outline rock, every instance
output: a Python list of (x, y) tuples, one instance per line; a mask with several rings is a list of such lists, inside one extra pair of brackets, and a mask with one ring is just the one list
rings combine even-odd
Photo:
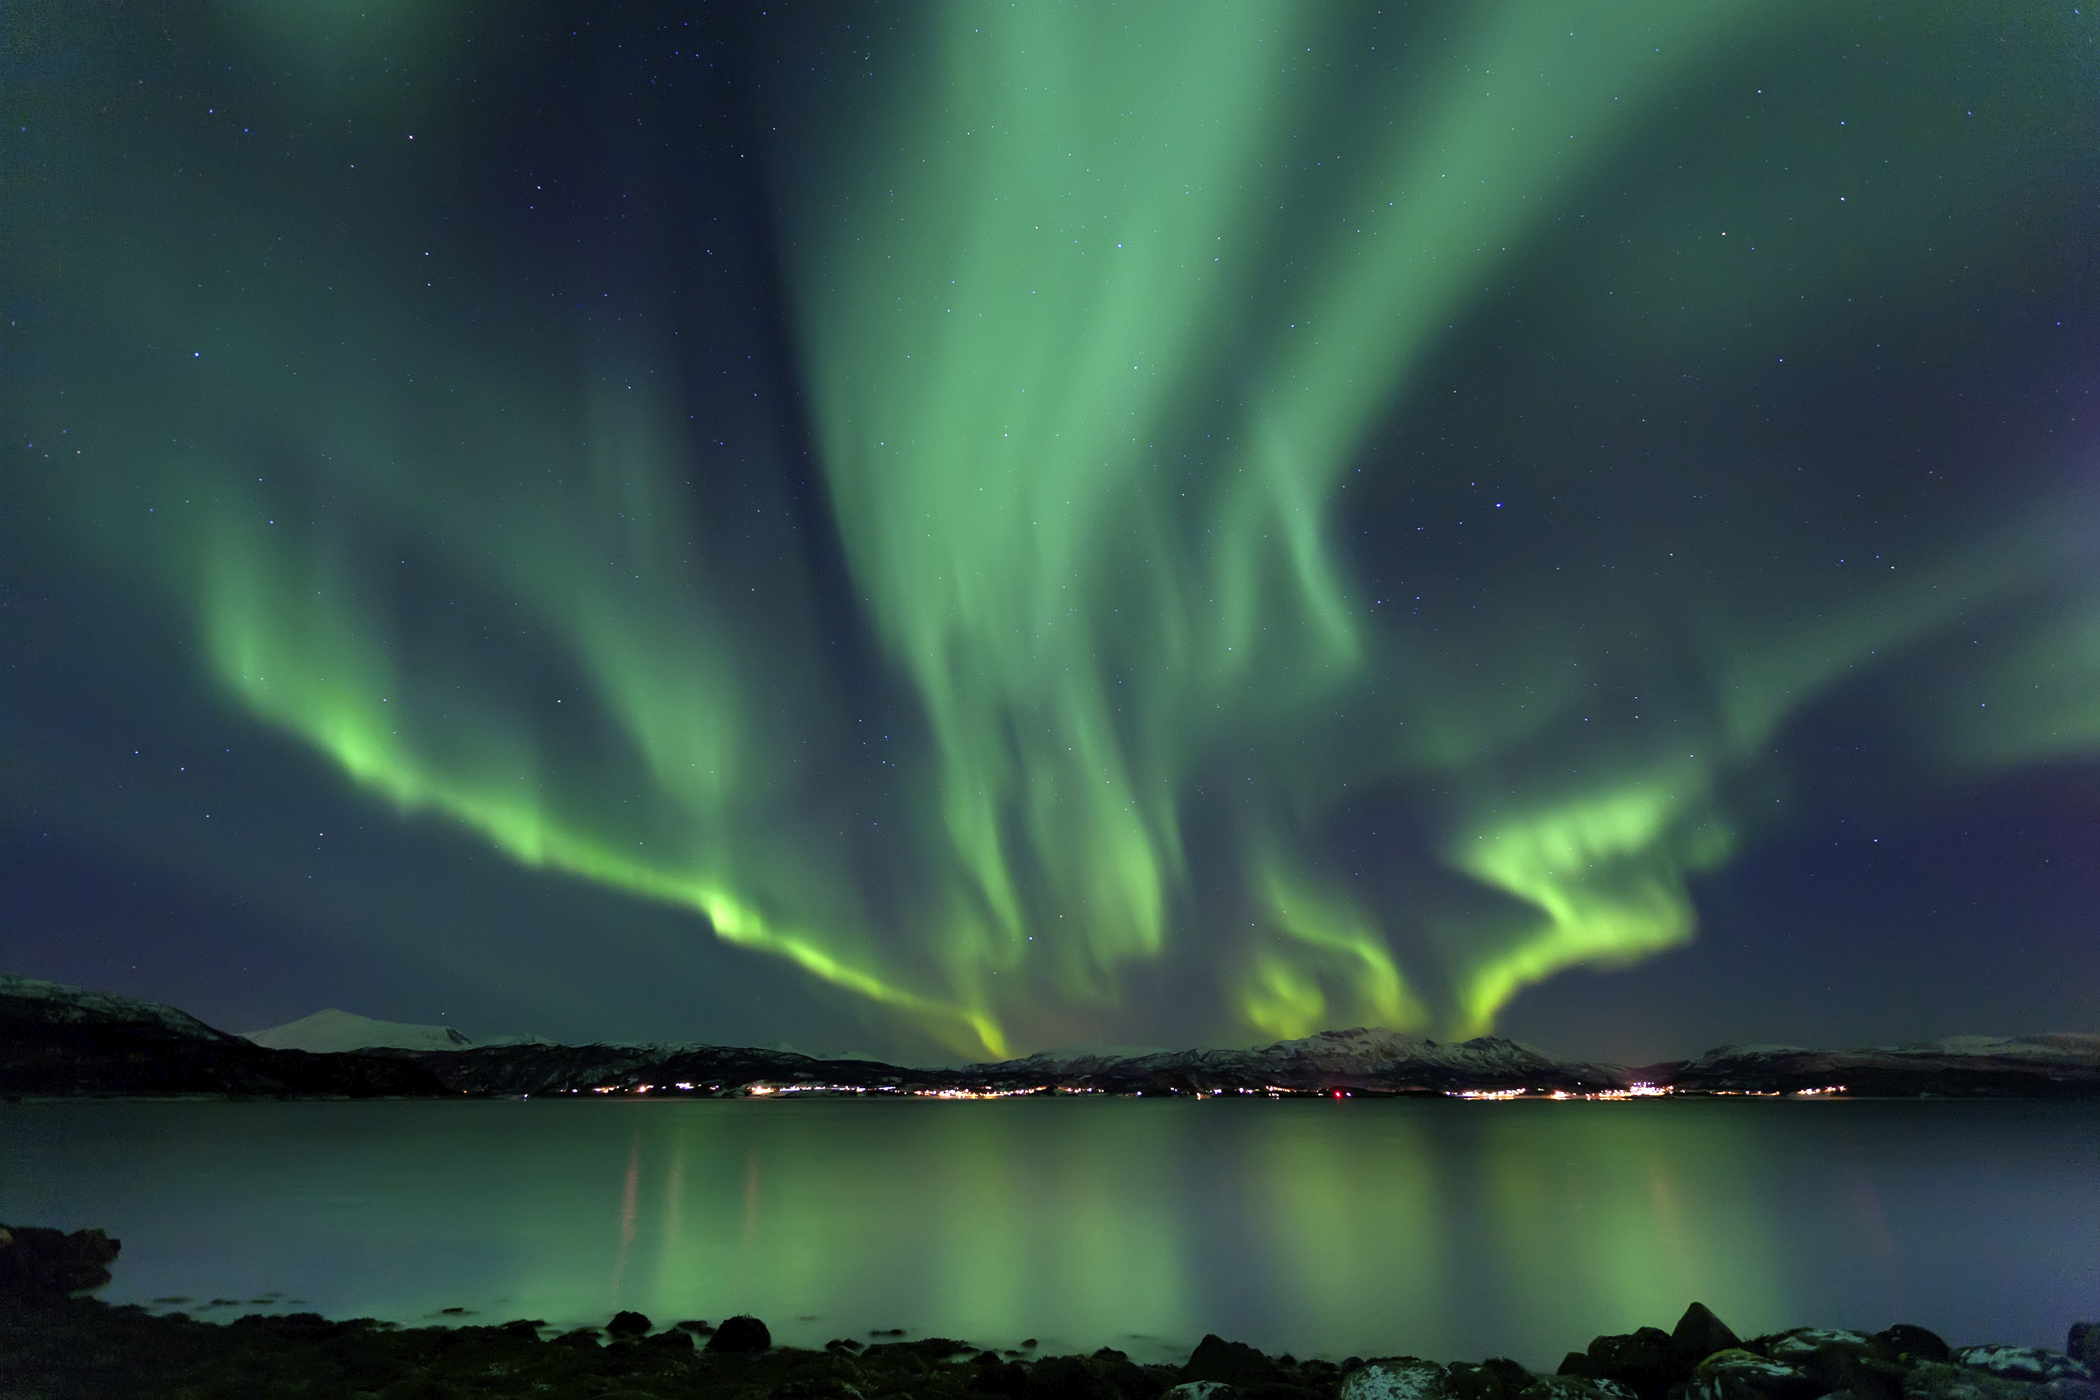
[(2070, 1326), (2066, 1350), (2068, 1354), (2100, 1372), (2100, 1322), (2076, 1322)]
[(29, 1226), (0, 1227), (0, 1293), (21, 1296), (59, 1296), (106, 1285), (112, 1278), (107, 1266), (116, 1259), (122, 1244), (99, 1229), (73, 1231), (70, 1235), (55, 1229)]
[(1799, 1328), (1762, 1340), (1763, 1351), (1770, 1359), (1787, 1364), (1807, 1375), (1821, 1391), (1831, 1394), (1844, 1393), (1851, 1400), (1900, 1400), (1906, 1370), (1885, 1340), (1861, 1332), (1838, 1329)]
[(673, 1328), (641, 1339), (643, 1346), (663, 1347), (690, 1352), (696, 1347), (691, 1333)]
[(1231, 1385), (1218, 1381), (1190, 1381), (1171, 1387), (1164, 1392), (1163, 1400), (1238, 1400), (1238, 1393)]
[(2047, 1400), (2100, 1400), (2100, 1382), (2066, 1377), (2043, 1383), (2038, 1390), (2038, 1395)]
[[(1531, 1377), (1526, 1388), (1517, 1394), (1517, 1400), (1635, 1400), (1633, 1392), (1620, 1382), (1606, 1378), (1569, 1375)], [(1583, 1354), (1572, 1353), (1575, 1357), (1587, 1363)]]
[[(1446, 1368), (1449, 1388), (1456, 1400), (1504, 1400), (1504, 1387), (1499, 1371), (1487, 1365), (1455, 1361)], [(1523, 1380), (1528, 1385), (1530, 1378), (1527, 1372)]]
[(1091, 1364), (1097, 1375), (1123, 1400), (1156, 1400), (1167, 1388), (1165, 1382), (1150, 1372), (1132, 1362), (1125, 1353), (1104, 1347), (1095, 1353)]
[(2083, 1362), (2065, 1353), (2047, 1349), (1997, 1345), (1980, 1345), (1959, 1348), (1950, 1357), (1955, 1363), (1987, 1371), (2002, 1378), (2032, 1382), (2045, 1382), (2064, 1378), (2086, 1380), (2094, 1379), (2093, 1370)]
[(1490, 1357), (1480, 1363), (1482, 1369), (1493, 1373), (1499, 1381), (1503, 1395), (1513, 1400), (1532, 1384), (1535, 1379), (1533, 1373), (1519, 1363), (1507, 1357)]
[(773, 1400), (865, 1400), (861, 1390), (837, 1377), (820, 1376), (793, 1379), (774, 1388), (770, 1393)]
[(1839, 1329), (1797, 1328), (1764, 1340), (1764, 1352), (1769, 1358), (1796, 1365), (1812, 1355), (1832, 1350), (1871, 1353), (1879, 1352), (1876, 1339), (1865, 1333)]
[(770, 1349), (772, 1342), (769, 1330), (761, 1320), (748, 1315), (738, 1315), (724, 1320), (706, 1343), (706, 1351), (739, 1354), (761, 1353)]
[(615, 1314), (605, 1329), (607, 1333), (615, 1337), (641, 1336), (651, 1331), (653, 1325), (647, 1316), (636, 1311), (623, 1310)]
[[(1694, 1363), (1684, 1358), (1671, 1335), (1653, 1327), (1642, 1327), (1634, 1333), (1599, 1336), (1593, 1340), (1583, 1358), (1587, 1367), (1571, 1373), (1609, 1379), (1625, 1384), (1641, 1400), (1663, 1400), (1672, 1385), (1686, 1380)], [(1564, 1362), (1563, 1374), (1571, 1374)]]
[(538, 1341), (539, 1330), (547, 1325), (544, 1320), (534, 1319), (517, 1319), (502, 1324), (496, 1329), (500, 1334)]
[(1952, 1351), (1944, 1340), (1928, 1329), (1910, 1324), (1896, 1324), (1874, 1335), (1901, 1358), (1917, 1361), (1946, 1362)]
[(1114, 1391), (1078, 1357), (1062, 1356), (1045, 1359), (1028, 1369), (1026, 1394), (1027, 1400), (1116, 1400)]
[(1340, 1400), (1456, 1400), (1448, 1373), (1442, 1365), (1410, 1357), (1376, 1359), (1352, 1371), (1344, 1378), (1340, 1390)]
[[(929, 1337), (901, 1345), (902, 1347), (930, 1360), (943, 1360), (959, 1355), (977, 1351), (970, 1343), (958, 1339), (939, 1337)], [(1118, 1356), (1122, 1353), (1109, 1353)]]
[(1716, 1352), (1741, 1347), (1741, 1339), (1703, 1303), (1696, 1301), (1690, 1304), (1672, 1332), (1672, 1340), (1688, 1370)]
[(976, 1374), (971, 1383), (975, 1391), (989, 1395), (1006, 1397), (1010, 1400), (1018, 1400), (1028, 1392), (1029, 1379), (1027, 1370), (1015, 1362), (1001, 1360), (995, 1356), (992, 1363), (983, 1363), (981, 1357), (975, 1368)]
[(1187, 1379), (1217, 1381), (1243, 1389), (1278, 1379), (1276, 1364), (1258, 1350), (1246, 1344), (1226, 1341), (1213, 1334), (1207, 1334), (1193, 1351), (1182, 1372)]
[(1244, 1400), (1328, 1400), (1327, 1394), (1308, 1387), (1288, 1382), (1279, 1381), (1265, 1383), (1250, 1388), (1242, 1392)]
[(1903, 1400), (2033, 1400), (2036, 1388), (2028, 1383), (2003, 1378), (1986, 1371), (1947, 1362), (1920, 1361), (1906, 1376), (1903, 1387)]
[(377, 1392), (376, 1400), (461, 1400), (463, 1393), (456, 1387), (424, 1374), (412, 1374), (392, 1381)]
[(1766, 1358), (1741, 1347), (1717, 1352), (1701, 1361), (1687, 1384), (1686, 1400), (1811, 1400), (1823, 1392), (1816, 1382), (1794, 1367)]

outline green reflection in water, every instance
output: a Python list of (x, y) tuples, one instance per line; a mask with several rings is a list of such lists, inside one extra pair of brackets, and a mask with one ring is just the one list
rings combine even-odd
[(1647, 1114), (1565, 1113), (1566, 1104), (1511, 1104), (1477, 1123), (1489, 1247), (1513, 1265), (1506, 1274), (1512, 1312), (1550, 1316), (1575, 1310), (1604, 1319), (1595, 1330), (1627, 1331), (1642, 1325), (1669, 1325), (1691, 1299), (1703, 1299), (1737, 1319), (1786, 1317), (1788, 1308), (1769, 1224), (1756, 1208), (1761, 1167), (1772, 1148), (1750, 1115), (1704, 1105), (1669, 1105), (1670, 1119)]
[(753, 1311), (796, 1346), (892, 1326), (1001, 1346), (1035, 1334), (1050, 1348), (1122, 1347), (1143, 1359), (1177, 1359), (1207, 1330), (1302, 1356), (1405, 1353), (1453, 1359), (1505, 1353), (1542, 1367), (1599, 1333), (1670, 1322), (1697, 1297), (1747, 1335), (1805, 1322), (1859, 1327), (1910, 1319), (1950, 1336), (2049, 1344), (2061, 1327), (2061, 1280), (2091, 1279), (2100, 1222), (2062, 1208), (2088, 1187), (2100, 1126), (2081, 1105), (1778, 1102), (1467, 1105), (1448, 1101), (987, 1103), (0, 1104), (0, 1209), (69, 1226), (102, 1223), (127, 1242), (108, 1302), (277, 1293), (327, 1314), (420, 1322), (462, 1305), (479, 1321), (533, 1315), (565, 1326), (601, 1324), (619, 1307), (663, 1321)]
[[(625, 1160), (605, 1175), (606, 1229), (619, 1250), (650, 1256), (644, 1269), (616, 1264), (604, 1306), (708, 1317), (754, 1310), (787, 1335), (834, 1335), (848, 1319), (1003, 1344), (1033, 1333), (1068, 1344), (1170, 1350), (1232, 1321), (1253, 1340), (1306, 1353), (1410, 1349), (1437, 1356), (1518, 1343), (1478, 1339), (1482, 1306), (1520, 1335), (1579, 1345), (1593, 1332), (1669, 1323), (1695, 1297), (1739, 1319), (1783, 1319), (1787, 1302), (1768, 1228), (1754, 1208), (1764, 1148), (1747, 1114), (1683, 1106), (1350, 1102), (1066, 1102), (972, 1105), (663, 1106), (643, 1111), (635, 1189)], [(643, 1217), (627, 1245), (629, 1196)]]

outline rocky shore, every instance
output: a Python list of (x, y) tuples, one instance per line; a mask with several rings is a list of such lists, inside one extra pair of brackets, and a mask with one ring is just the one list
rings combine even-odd
[(224, 1325), (103, 1304), (78, 1292), (104, 1281), (118, 1244), (100, 1233), (0, 1229), (0, 1395), (13, 1400), (208, 1400), (278, 1396), (333, 1400), (464, 1400), (468, 1397), (724, 1400), (2100, 1400), (2100, 1323), (2072, 1324), (2065, 1351), (1985, 1344), (1956, 1347), (1922, 1327), (1898, 1324), (1876, 1333), (1805, 1327), (1743, 1340), (1702, 1304), (1692, 1303), (1674, 1327), (1599, 1337), (1546, 1374), (1505, 1358), (1443, 1363), (1405, 1356), (1299, 1360), (1207, 1335), (1182, 1365), (1140, 1365), (1113, 1348), (1082, 1355), (1038, 1356), (1032, 1340), (1000, 1351), (953, 1339), (840, 1338), (820, 1350), (774, 1347), (764, 1322), (748, 1317), (660, 1325), (636, 1312), (619, 1312), (602, 1327), (558, 1331), (530, 1318), (489, 1326), (404, 1328), (370, 1319), (332, 1321), (310, 1313), (246, 1316)]

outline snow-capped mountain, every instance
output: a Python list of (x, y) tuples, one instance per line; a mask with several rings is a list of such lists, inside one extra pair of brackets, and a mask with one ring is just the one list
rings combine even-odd
[(244, 1038), (264, 1047), (326, 1053), (379, 1048), (442, 1051), (466, 1048), (476, 1043), (458, 1029), (440, 1026), (380, 1021), (331, 1007), (275, 1028), (244, 1033)]
[(1154, 1052), (1130, 1056), (1038, 1056), (969, 1068), (1002, 1081), (1040, 1079), (1115, 1092), (1137, 1091), (1150, 1084), (1167, 1091), (1282, 1088), (1297, 1092), (1343, 1090), (1382, 1092), (1439, 1091), (1454, 1088), (1522, 1088), (1588, 1090), (1625, 1086), (1629, 1073), (1617, 1067), (1555, 1060), (1532, 1047), (1498, 1037), (1456, 1043), (1442, 1042), (1378, 1028), (1359, 1028), (1326, 1032), (1248, 1049), (1210, 1049)]

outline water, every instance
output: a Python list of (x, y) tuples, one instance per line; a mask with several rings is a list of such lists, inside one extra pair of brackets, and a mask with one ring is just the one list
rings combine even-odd
[(583, 1325), (633, 1307), (662, 1322), (751, 1311), (796, 1345), (893, 1326), (1005, 1346), (1032, 1335), (1052, 1350), (1117, 1345), (1142, 1359), (1177, 1358), (1207, 1330), (1299, 1356), (1408, 1353), (1449, 1359), (1502, 1353), (1542, 1367), (1601, 1332), (1672, 1323), (1689, 1299), (1703, 1299), (1745, 1335), (1805, 1323), (1873, 1328), (1912, 1320), (1955, 1339), (2061, 1346), (2071, 1320), (2100, 1317), (2100, 1106), (2014, 1103), (1687, 1101), (1577, 1103), (1094, 1100), (970, 1102), (45, 1102), (0, 1105), (0, 1221), (107, 1228), (125, 1242), (109, 1302), (185, 1296), (200, 1317), (297, 1308), (421, 1323), (460, 1307), (482, 1322), (527, 1316)]

